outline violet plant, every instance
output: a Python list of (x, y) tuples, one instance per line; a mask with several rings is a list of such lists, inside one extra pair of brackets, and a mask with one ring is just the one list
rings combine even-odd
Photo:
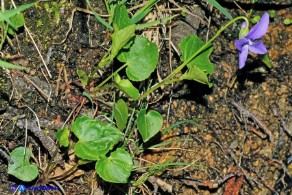
[[(133, 138), (134, 130), (132, 129), (137, 129), (144, 143), (154, 137), (161, 129), (163, 125), (163, 119), (161, 114), (154, 110), (147, 111), (147, 106), (141, 106), (139, 102), (157, 89), (165, 85), (186, 80), (191, 80), (205, 84), (211, 87), (212, 83), (208, 80), (214, 71), (214, 66), (209, 57), (212, 52), (212, 42), (229, 26), (239, 20), (244, 20), (240, 34), (240, 38), (234, 43), (239, 52), (239, 69), (244, 67), (249, 51), (258, 54), (266, 54), (267, 50), (260, 38), (266, 33), (269, 22), (269, 16), (266, 12), (257, 24), (248, 32), (249, 22), (247, 18), (242, 16), (232, 19), (220, 29), (217, 32), (211, 39), (205, 42), (196, 35), (186, 36), (179, 45), (182, 54), (181, 58), (182, 64), (177, 67), (173, 72), (160, 82), (155, 84), (147, 90), (142, 92), (138, 90), (132, 82), (142, 82), (150, 77), (157, 67), (159, 55), (157, 46), (144, 37), (136, 34), (136, 31), (142, 28), (144, 24), (138, 24), (151, 10), (152, 6), (159, 0), (151, 0), (132, 17), (130, 19), (126, 6), (121, 3), (113, 3), (108, 6), (111, 10), (111, 23), (107, 24), (112, 28), (112, 44), (110, 48), (100, 61), (93, 71), (88, 75), (82, 70), (77, 70), (80, 81), (85, 85), (96, 79), (98, 70), (108, 68), (108, 66), (113, 64), (114, 59), (118, 60), (123, 64), (113, 73), (99, 83), (94, 89), (93, 93), (88, 94), (89, 98), (99, 93), (98, 92), (107, 88), (115, 88), (124, 93), (127, 98), (136, 101), (136, 104), (126, 102), (121, 98), (113, 104), (112, 121), (106, 122), (87, 116), (78, 117), (74, 122), (71, 128), (65, 127), (61, 129), (56, 133), (56, 137), (61, 147), (67, 147), (74, 148), (74, 152), (79, 159), (76, 167), (80, 164), (95, 162), (95, 168), (98, 175), (105, 181), (116, 183), (128, 183), (132, 172), (135, 166), (133, 159), (138, 151), (131, 151), (127, 150), (128, 141)], [(36, 167), (29, 164), (29, 151), (26, 156), (22, 155), (26, 160), (9, 167), (9, 173), (13, 175), (15, 170), (20, 167), (26, 170), (33, 169), (32, 176), (23, 178), (18, 175), (15, 176), (25, 181), (30, 181), (37, 177), (37, 172)], [(78, 139), (74, 142), (70, 142), (72, 133)], [(129, 110), (132, 110), (132, 114), (129, 119)], [(16, 156), (19, 157), (19, 151), (15, 151)], [(121, 69), (125, 69), (125, 74), (121, 73)], [(182, 74), (178, 74), (186, 69), (186, 71)], [(112, 80), (111, 84), (107, 83)], [(88, 0), (86, 2), (90, 5)]]
[[(212, 85), (208, 78), (214, 73), (214, 64), (208, 59), (212, 52), (212, 42), (229, 26), (239, 20), (245, 20), (244, 24), (240, 33), (240, 39), (236, 41), (236, 47), (240, 52), (239, 57), (240, 69), (244, 66), (249, 51), (260, 54), (265, 54), (267, 51), (262, 41), (256, 41), (266, 33), (269, 22), (269, 16), (266, 12), (261, 20), (248, 33), (249, 20), (245, 16), (240, 16), (231, 20), (219, 30), (209, 41), (205, 42), (196, 35), (192, 35), (184, 37), (179, 45), (182, 54), (181, 57), (182, 64), (169, 75), (159, 83), (155, 84), (147, 90), (141, 93), (131, 82), (141, 82), (149, 78), (156, 68), (159, 54), (157, 46), (142, 36), (136, 35), (137, 25), (132, 23), (131, 18), (129, 18), (125, 5), (117, 4), (113, 12), (113, 22), (112, 47), (99, 64), (87, 78), (85, 84), (90, 79), (94, 79), (98, 69), (105, 69), (115, 58), (125, 65), (119, 66), (116, 71), (98, 85), (95, 89), (95, 94), (107, 84), (113, 76), (115, 85), (107, 85), (116, 87), (128, 97), (134, 100), (142, 100), (154, 91), (164, 85), (185, 80), (191, 80), (205, 84), (211, 87)], [(106, 181), (116, 183), (127, 183), (133, 167), (132, 159), (135, 154), (129, 153), (124, 149), (125, 144), (113, 151), (111, 150), (122, 141), (126, 142), (133, 133), (128, 134), (126, 129), (132, 121), (128, 119), (128, 104), (121, 99), (115, 104), (113, 113), (116, 124), (104, 123), (86, 116), (83, 116), (76, 119), (72, 127), (72, 131), (79, 140), (74, 147), (75, 153), (81, 160), (96, 161), (96, 170), (99, 176)], [(147, 109), (141, 109), (136, 116), (135, 124), (142, 138), (143, 142), (147, 142), (151, 138), (157, 134), (161, 128), (163, 120), (161, 114), (151, 109), (147, 114)], [(120, 71), (125, 68), (126, 69), (124, 77), (120, 77)], [(179, 74), (186, 67), (187, 69), (183, 74)], [(87, 136), (89, 130), (94, 130), (89, 134), (92, 136)], [(115, 177), (117, 172), (119, 172), (119, 178)], [(109, 134), (103, 134), (107, 130)], [(91, 128), (93, 124), (95, 128)], [(103, 146), (102, 150), (99, 146)], [(108, 139), (112, 140), (110, 143)]]
[(267, 50), (265, 46), (261, 40), (259, 40), (267, 31), (269, 23), (269, 15), (268, 13), (264, 13), (262, 17), (258, 23), (246, 34), (247, 30), (248, 32), (248, 26), (247, 28), (245, 21), (242, 25), (241, 28), (240, 39), (234, 42), (236, 47), (239, 51), (239, 69), (244, 68), (245, 64), (248, 54), (249, 51), (258, 54), (266, 54)]

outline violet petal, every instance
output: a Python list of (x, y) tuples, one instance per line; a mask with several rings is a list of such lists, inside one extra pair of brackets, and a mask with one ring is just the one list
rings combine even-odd
[(253, 27), (245, 37), (246, 38), (253, 40), (255, 40), (261, 38), (267, 31), (269, 23), (269, 14), (266, 12), (265, 12), (258, 23)]
[(254, 42), (250, 45), (249, 46), (249, 50), (254, 53), (259, 54), (266, 54), (267, 52), (267, 50), (265, 46), (262, 41), (257, 41), (259, 42)]
[(243, 68), (245, 65), (246, 60), (248, 55), (248, 45), (247, 45), (243, 47), (241, 52), (239, 54), (239, 69)]
[(236, 48), (240, 51), (242, 51), (242, 50), (245, 44), (246, 46), (249, 42), (249, 40), (245, 38), (240, 38), (242, 39), (236, 40), (234, 44)]

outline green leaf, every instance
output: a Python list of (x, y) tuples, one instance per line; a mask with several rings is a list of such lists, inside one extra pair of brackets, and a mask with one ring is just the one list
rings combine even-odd
[[(195, 35), (190, 35), (183, 38), (179, 45), (179, 49), (180, 48), (182, 52), (181, 61), (185, 61), (190, 57), (197, 51), (206, 43), (197, 36)], [(213, 74), (214, 72), (214, 67), (213, 63), (210, 62), (209, 57), (212, 52), (213, 48), (214, 47), (210, 46), (209, 47), (196, 56), (194, 59), (189, 62), (188, 67), (195, 66), (199, 68), (209, 74)]]
[(215, 0), (207, 0), (208, 3), (212, 5), (216, 8), (230, 20), (234, 19), (233, 18), (227, 10), (223, 7)]
[[(206, 80), (207, 76), (210, 75), (214, 73), (214, 67), (213, 63), (210, 62), (209, 57), (212, 52), (213, 48), (213, 47), (210, 46), (200, 53), (186, 65), (191, 70), (187, 72), (187, 75), (185, 75), (186, 79), (192, 79), (201, 82), (201, 83), (211, 85), (208, 80)], [(179, 47), (182, 52), (181, 61), (186, 61), (195, 53), (205, 44), (200, 38), (194, 35), (190, 35), (183, 38), (179, 45)], [(192, 73), (195, 74), (194, 76), (188, 75)], [(195, 77), (198, 76), (198, 78)]]
[(111, 56), (110, 54), (111, 59), (114, 59), (115, 57), (122, 48), (135, 36), (135, 33), (136, 25), (133, 24), (133, 25), (128, 26), (120, 30), (116, 31), (112, 34), (112, 45)]
[[(12, 151), (10, 155), (11, 159), (13, 162), (13, 164), (8, 164), (8, 174), (10, 174), (14, 176), (23, 181), (28, 182), (34, 180), (38, 175), (38, 169), (36, 165), (32, 164), (29, 163), (30, 154), (31, 154), (29, 149), (27, 147), (26, 149), (23, 147), (17, 147)], [(25, 149), (25, 154), (24, 152)]]
[(93, 119), (87, 116), (83, 116), (77, 118), (72, 126), (72, 130), (75, 135), (79, 140), (74, 147), (75, 154), (79, 157), (86, 160), (99, 160), (101, 156), (103, 156), (110, 150), (120, 141), (124, 134), (118, 129), (114, 126), (108, 123), (104, 123), (97, 120), (98, 119)]
[(269, 68), (272, 68), (273, 66), (273, 65), (270, 60), (268, 54), (263, 54), (265, 55), (260, 55), (260, 58), (263, 63)]
[(28, 68), (17, 65), (4, 61), (0, 60), (0, 67), (5, 68), (15, 69), (24, 70), (28, 71), (29, 69)]
[(115, 81), (116, 86), (128, 96), (135, 100), (138, 100), (139, 96), (139, 92), (128, 79), (121, 79), (119, 75), (117, 74), (114, 79)]
[[(18, 13), (20, 14), (14, 15), (15, 16), (11, 17), (11, 21), (14, 25), (16, 28), (17, 30), (20, 26), (21, 28), (24, 24), (24, 17), (22, 13)], [(14, 32), (12, 28), (8, 28), (8, 32), (10, 35), (14, 35)]]
[(125, 49), (123, 48), (117, 56), (117, 59), (121, 62), (125, 63), (128, 58), (129, 53), (129, 49)]
[(210, 88), (212, 85), (212, 83), (209, 83), (208, 78), (205, 72), (195, 66), (191, 66), (188, 71), (184, 74), (182, 75), (181, 79), (192, 80), (194, 80), (200, 83), (204, 84), (208, 84)]
[(129, 44), (127, 44), (122, 48), (117, 56), (117, 59), (121, 62), (125, 63), (126, 62), (128, 58), (129, 52), (130, 47), (133, 45), (134, 41), (132, 40), (127, 43)]
[(270, 18), (275, 18), (276, 14), (276, 11), (274, 10), (270, 10), (268, 11), (269, 15)]
[(124, 28), (133, 24), (130, 19), (128, 15), (127, 9), (125, 5), (123, 4), (119, 4), (115, 7), (113, 19), (113, 23), (114, 29), (115, 31), (120, 30)]
[(292, 23), (292, 19), (287, 18), (285, 19), (284, 20), (284, 24), (286, 25), (290, 25)]
[(137, 119), (138, 130), (140, 133), (144, 142), (148, 141), (151, 138), (158, 133), (161, 128), (163, 124), (163, 119), (160, 113), (157, 112), (153, 110), (150, 110), (146, 115), (146, 109), (142, 109), (139, 113)]
[(8, 27), (7, 33), (13, 36), (15, 33), (13, 29), (14, 28)]
[(255, 24), (256, 23), (261, 19), (261, 16), (258, 15), (254, 16), (254, 17), (250, 19), (251, 23)]
[(132, 159), (129, 153), (123, 149), (122, 148), (118, 148), (117, 150), (111, 153), (109, 157), (103, 157), (98, 161), (97, 162), (95, 168), (100, 177), (104, 180), (109, 182), (116, 183), (127, 183), (129, 177), (131, 173), (133, 164)]
[(13, 23), (16, 28), (22, 27), (24, 24), (24, 15), (22, 13), (18, 13), (20, 14), (14, 15), (14, 16), (10, 18), (12, 23)]
[(116, 104), (115, 102), (114, 108), (113, 115), (117, 123), (117, 127), (121, 130), (124, 130), (126, 128), (128, 117), (128, 108), (124, 100), (120, 99)]
[(70, 132), (67, 126), (64, 127), (58, 130), (55, 134), (56, 137), (59, 142), (60, 146), (67, 147), (69, 146), (69, 136)]
[(158, 49), (155, 43), (150, 42), (147, 38), (140, 36), (136, 36), (134, 43), (131, 48), (130, 48), (128, 57), (126, 61), (127, 66), (126, 73), (129, 79), (133, 81), (142, 81), (148, 78), (150, 75), (155, 69), (157, 65), (158, 61)]
[(85, 71), (81, 70), (82, 69), (77, 69), (77, 74), (79, 78), (79, 79), (83, 85), (87, 85), (89, 80), (89, 78)]
[(18, 13), (23, 11), (33, 6), (34, 4), (35, 6), (35, 3), (31, 3), (31, 4), (22, 5), (14, 9), (8, 10), (3, 11), (5, 12), (0, 12), (0, 22), (4, 21), (16, 30), (17, 30), (17, 26), (10, 20), (10, 18), (18, 14)]

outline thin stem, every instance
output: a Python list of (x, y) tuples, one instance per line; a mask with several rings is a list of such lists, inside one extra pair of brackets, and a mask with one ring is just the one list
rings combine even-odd
[(49, 162), (46, 169), (45, 173), (48, 174), (50, 174), (53, 169), (56, 165), (58, 163), (54, 162), (54, 160), (56, 157), (58, 152), (59, 146), (59, 144), (57, 144), (57, 146), (53, 154), (53, 155), (49, 161)]
[(113, 88), (117, 85), (114, 83), (110, 83), (112, 84), (109, 84), (102, 86), (99, 88), (97, 89), (99, 90), (103, 90), (103, 91), (110, 88)]
[[(132, 124), (133, 118), (134, 115), (136, 110), (134, 108), (132, 111), (131, 117), (130, 115), (129, 121), (127, 127), (125, 131), (125, 134), (126, 136)], [(129, 145), (129, 141), (132, 136), (134, 132), (133, 128), (130, 132), (130, 133), (126, 140), (124, 141), (122, 146), (121, 147), (121, 148), (125, 148), (126, 145)]]
[(89, 76), (90, 78), (94, 77), (97, 72), (100, 68), (102, 68), (107, 65), (111, 63), (112, 61), (109, 56), (110, 56), (110, 50), (112, 49), (109, 49), (105, 55), (103, 57), (99, 63), (95, 68), (90, 74)]
[(104, 0), (104, 3), (106, 7), (108, 13), (111, 14), (110, 11), (109, 4), (109, 0)]
[(3, 30), (2, 37), (0, 45), (0, 50), (2, 50), (3, 45), (7, 37), (7, 34), (9, 26), (8, 24), (6, 25), (3, 21), (1, 29)]
[(101, 87), (109, 80), (114, 76), (120, 71), (128, 65), (126, 64), (125, 64), (122, 66), (113, 73), (99, 84), (95, 89), (95, 91), (99, 89)]
[[(249, 22), (247, 18), (243, 16), (238, 16), (240, 17), (235, 18), (232, 20), (231, 20), (220, 29), (219, 29), (215, 35), (198, 50), (190, 57), (183, 63), (177, 68), (166, 78), (161, 82), (155, 85), (147, 91), (140, 96), (139, 99), (140, 100), (146, 97), (146, 96), (162, 86), (166, 84), (170, 84), (170, 82), (169, 81), (176, 75), (192, 60), (202, 52), (209, 47), (211, 42), (216, 38), (229, 26), (233, 23), (237, 21), (242, 19), (245, 20), (245, 21), (248, 27)], [(172, 80), (174, 81), (178, 80), (176, 79)]]
[(251, 8), (249, 14), (250, 15), (246, 16), (250, 18), (252, 14), (256, 1), (254, 0), (252, 2), (252, 10)]

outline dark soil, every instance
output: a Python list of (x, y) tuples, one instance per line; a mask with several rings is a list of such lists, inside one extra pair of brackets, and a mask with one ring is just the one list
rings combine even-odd
[[(165, 120), (163, 129), (177, 123), (168, 133), (161, 136), (159, 141), (153, 140), (155, 144), (165, 141), (178, 140), (160, 150), (150, 150), (135, 160), (143, 165), (180, 162), (194, 164), (190, 166), (168, 167), (147, 180), (144, 185), (138, 186), (109, 184), (101, 181), (90, 166), (84, 166), (70, 177), (59, 182), (67, 194), (214, 194), (292, 194), (292, 87), (292, 69), (291, 65), (292, 55), (292, 26), (283, 24), (284, 19), (292, 17), (291, 1), (266, 1), (262, 0), (253, 6), (248, 0), (241, 4), (243, 9), (247, 11), (253, 8), (253, 15), (262, 15), (264, 11), (275, 10), (275, 16), (271, 19), (268, 31), (263, 39), (273, 65), (271, 69), (266, 68), (257, 56), (249, 56), (246, 67), (238, 71), (238, 55), (233, 42), (238, 38), (238, 30), (236, 26), (229, 27), (214, 43), (214, 51), (210, 60), (215, 64), (215, 72), (211, 79), (214, 84), (212, 88), (193, 82), (185, 82), (165, 87), (157, 91), (148, 98), (149, 107), (162, 113)], [(76, 11), (73, 18), (71, 14), (75, 7), (86, 8), (86, 4), (81, 1), (74, 1), (70, 3), (62, 0), (58, 2), (43, 2), (25, 12), (26, 25), (35, 41), (35, 46), (23, 28), (1, 52), (5, 56), (16, 56), (8, 61), (32, 68), (29, 73), (0, 69), (0, 104), (0, 149), (6, 153), (11, 152), (16, 146), (25, 146), (25, 121), (35, 124), (37, 115), (42, 130), (39, 134), (34, 132), (32, 127), (28, 131), (27, 146), (32, 149), (35, 161), (42, 168), (46, 166), (53, 155), (54, 141), (54, 134), (65, 121), (70, 125), (74, 119), (66, 120), (71, 113), (82, 101), (82, 88), (78, 82), (76, 70), (81, 69), (89, 73), (99, 61), (109, 47), (110, 33), (93, 16), (81, 11)], [(186, 6), (196, 15), (204, 19), (199, 23), (193, 18), (180, 16), (169, 24), (167, 29), (173, 27), (172, 36), (173, 42), (176, 46), (179, 39), (190, 34), (196, 34), (205, 41), (207, 32), (209, 38), (228, 21), (219, 11), (199, 1), (198, 6), (192, 1), (178, 1), (179, 6)], [(157, 73), (163, 78), (171, 72), (170, 61), (172, 69), (179, 65), (179, 54), (168, 44), (169, 31), (159, 34), (160, 52), (161, 57)], [(0, 194), (11, 193), (10, 186), (22, 184), (18, 179), (7, 174), (8, 159), (2, 153), (0, 160)], [(99, 101), (113, 101), (113, 92), (105, 92), (97, 95), (99, 103), (97, 116), (110, 112), (112, 109)], [(223, 5), (235, 17), (243, 14), (232, 1), (224, 1)], [(106, 13), (102, 0), (92, 4), (98, 13)], [(47, 185), (45, 178), (40, 174), (39, 180), (24, 185), (30, 186), (35, 185)], [(79, 114), (91, 114), (90, 104), (85, 104)], [(37, 51), (36, 45), (47, 64), (47, 69), (43, 63)], [(97, 78), (92, 85), (97, 84), (107, 72), (101, 72), (101, 78)], [(65, 172), (59, 166), (52, 175)], [(166, 2), (160, 2), (160, 8), (168, 8)], [(144, 172), (131, 176), (134, 181)], [(56, 11), (48, 10), (45, 6), (56, 7)], [(65, 163), (69, 162), (71, 156), (67, 154)], [(72, 29), (68, 27), (72, 19)], [(90, 86), (84, 90), (90, 91)], [(30, 3), (26, 1), (18, 4)], [(176, 7), (170, 3), (171, 8)], [(42, 139), (46, 140), (48, 147)], [(159, 27), (159, 31), (164, 27)]]

